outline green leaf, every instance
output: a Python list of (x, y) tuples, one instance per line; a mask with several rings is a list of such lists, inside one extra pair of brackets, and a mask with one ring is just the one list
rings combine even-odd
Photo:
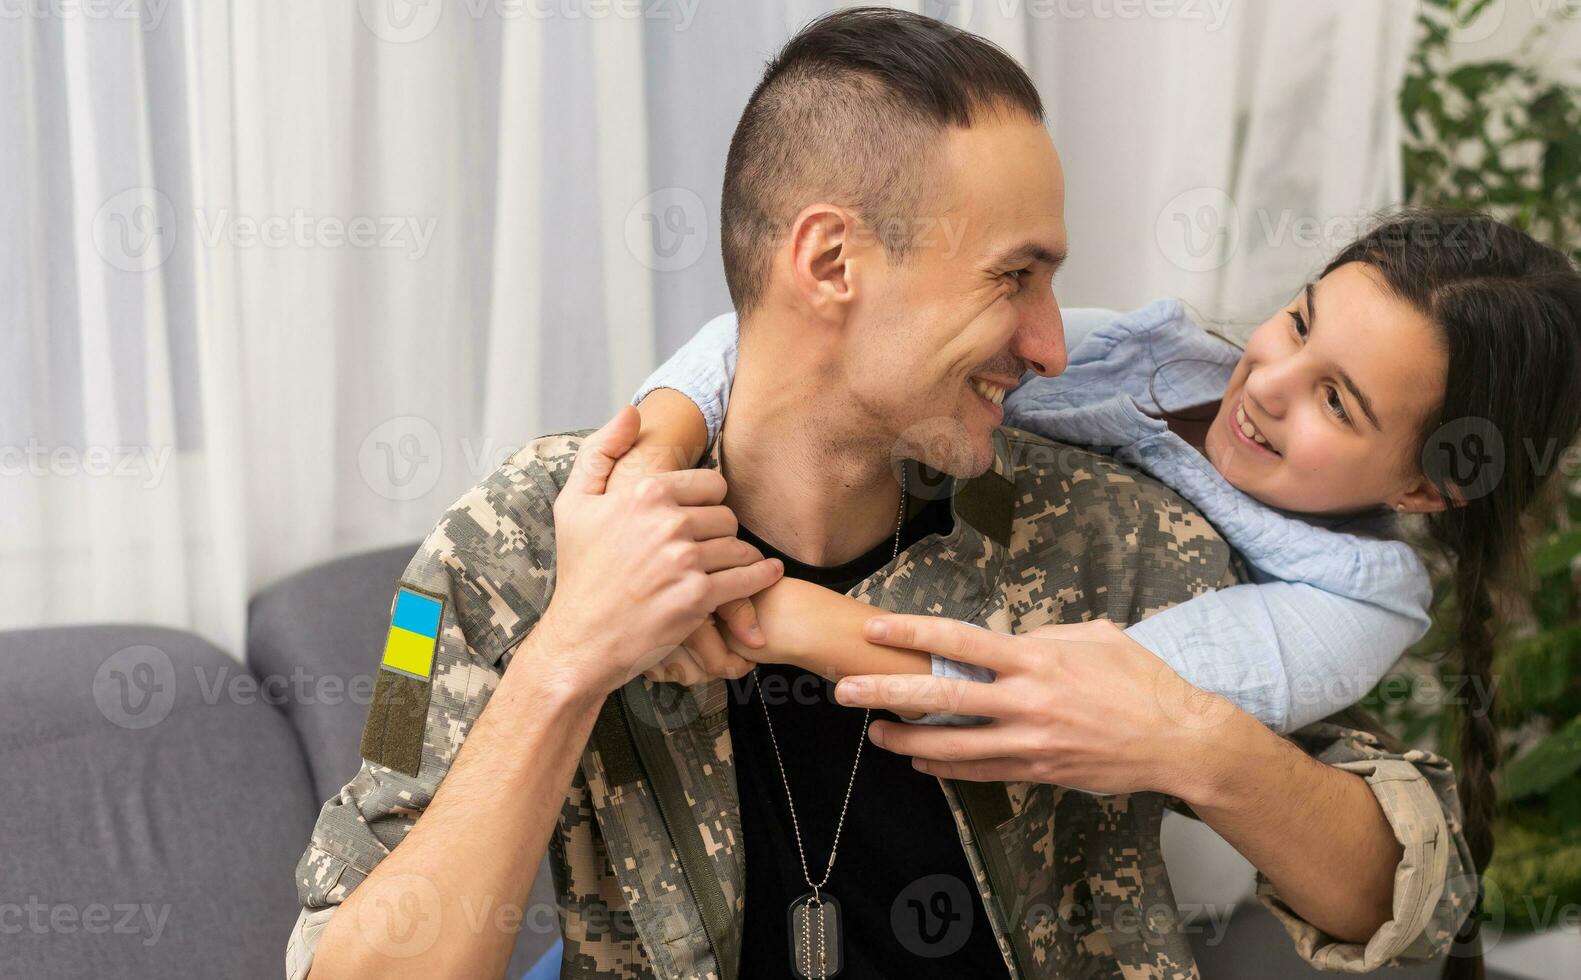
[(1542, 578), (1560, 572), (1568, 572), (1571, 564), (1577, 555), (1581, 555), (1581, 527), (1548, 538), (1532, 550), (1530, 566), (1533, 577)]
[(1501, 796), (1514, 800), (1545, 792), (1572, 775), (1581, 770), (1581, 718), (1575, 718), (1530, 750), (1524, 753), (1503, 769)]
[(1557, 925), (1557, 912), (1581, 902), (1581, 830), (1541, 813), (1523, 814), (1506, 819), (1498, 828), (1496, 851), (1487, 873), (1488, 881), (1486, 915), (1512, 932), (1551, 929)]
[(1484, 98), (1494, 86), (1502, 84), (1517, 73), (1517, 67), (1509, 62), (1499, 61), (1492, 61), (1468, 64), (1458, 67), (1448, 75), (1448, 82), (1461, 91), (1469, 100), (1478, 101)]
[(1545, 145), (1542, 161), (1542, 184), (1556, 193), (1561, 187), (1573, 186), (1581, 177), (1581, 131), (1571, 131), (1562, 140), (1550, 142)]
[(1570, 689), (1573, 676), (1573, 665), (1581, 651), (1581, 627), (1568, 627), (1540, 633), (1501, 647), (1495, 664), (1505, 682), (1496, 691), (1505, 716), (1523, 718), (1538, 715), (1560, 702)]

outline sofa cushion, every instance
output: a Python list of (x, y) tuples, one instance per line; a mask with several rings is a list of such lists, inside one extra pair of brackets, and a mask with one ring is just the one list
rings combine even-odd
[(359, 743), (389, 623), (390, 607), (396, 584), (417, 548), (415, 543), (336, 560), (293, 575), (255, 596), (249, 609), (247, 664), (301, 736), (317, 799), (322, 801), (334, 795), (355, 775), (360, 765)]
[(5, 904), (0, 906), (0, 972), (12, 976), (159, 978), (196, 975), (247, 977), (280, 976), (284, 945), (297, 911), (293, 873), (316, 808), (296, 736), (280, 713), (260, 699), (243, 665), (194, 635), (158, 627), (91, 626), (0, 632), (0, 762), (7, 792), (0, 828), (0, 874)]

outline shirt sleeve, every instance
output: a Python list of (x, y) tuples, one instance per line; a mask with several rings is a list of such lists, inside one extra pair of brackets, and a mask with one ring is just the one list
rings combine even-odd
[(1374, 794), (1404, 854), (1395, 870), (1391, 917), (1365, 942), (1346, 942), (1333, 938), (1299, 917), (1283, 902), (1267, 876), (1257, 875), (1257, 897), (1283, 925), (1303, 959), (1318, 969), (1356, 973), (1442, 958), (1475, 900), (1478, 881), (1464, 837), (1453, 771), (1445, 759), (1431, 752), (1407, 749), (1394, 742), (1363, 713), (1355, 710), (1302, 729), (1290, 738), (1317, 760), (1361, 776)]
[(363, 760), (355, 777), (323, 805), (295, 874), (300, 913), (286, 947), (287, 978), (306, 977), (322, 932), (340, 905), (407, 836), (430, 802), (501, 679), (511, 649), (527, 635), (546, 605), (552, 578), (554, 477), (534, 456), (562, 438), (547, 437), (527, 447), (450, 507), (405, 569), (398, 589), (419, 591), (439, 604), (430, 627), (403, 619), (395, 605), (382, 663), (389, 664), (392, 650), (412, 642), (408, 627), (435, 637), (430, 661), (401, 659), (402, 672), (380, 667), (362, 743)]
[(1308, 584), (1271, 581), (1261, 584), (1243, 584), (1202, 595), (1158, 613), (1129, 627), (1125, 632), (1162, 659), (1195, 687), (1225, 696), (1281, 734), (1317, 721), (1360, 701), (1405, 650), (1428, 630), (1427, 615), (1328, 592)]
[(727, 407), (730, 389), (736, 369), (738, 350), (738, 321), (735, 312), (712, 319), (645, 380), (634, 395), (631, 402), (634, 406), (656, 388), (670, 388), (680, 392), (695, 403), (704, 416), (710, 446), (719, 433)]
[(1075, 349), (1092, 332), (1120, 316), (1120, 312), (1112, 309), (1072, 307), (1061, 309), (1061, 314), (1067, 350)]
[[(977, 665), (957, 661), (934, 654), (931, 657), (931, 674), (936, 678), (984, 683), (992, 682), (997, 675), (992, 669)], [(910, 722), (914, 724), (949, 726), (966, 726), (987, 724), (992, 720), (985, 717), (939, 712), (930, 712)]]

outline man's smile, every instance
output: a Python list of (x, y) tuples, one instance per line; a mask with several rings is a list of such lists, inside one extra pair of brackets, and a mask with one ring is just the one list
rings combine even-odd
[(993, 382), (987, 379), (979, 377), (971, 377), (968, 382), (975, 393), (996, 407), (1002, 406), (1004, 398), (1010, 386)]

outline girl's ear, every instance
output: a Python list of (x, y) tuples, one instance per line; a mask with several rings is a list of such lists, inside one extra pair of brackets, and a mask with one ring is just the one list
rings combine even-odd
[(1390, 496), (1385, 502), (1386, 507), (1404, 513), (1436, 513), (1444, 511), (1450, 506), (1461, 506), (1465, 501), (1457, 499), (1448, 502), (1433, 484), (1423, 477), (1418, 479), (1402, 491)]

